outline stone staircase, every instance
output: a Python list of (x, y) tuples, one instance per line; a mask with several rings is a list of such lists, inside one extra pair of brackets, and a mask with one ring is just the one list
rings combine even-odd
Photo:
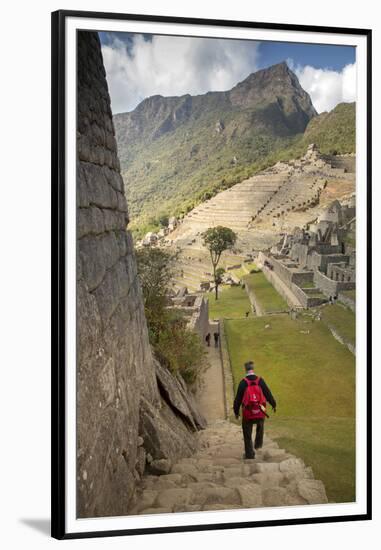
[(243, 446), (241, 427), (228, 421), (220, 420), (210, 425), (199, 434), (199, 450), (193, 457), (180, 459), (166, 475), (145, 475), (139, 486), (134, 506), (128, 514), (133, 515), (144, 515), (162, 513), (241, 509), (264, 507), (306, 505), (328, 503), (323, 483), (315, 479), (311, 468), (306, 466), (300, 459), (279, 448), (277, 443), (265, 436), (263, 449), (257, 451), (255, 460), (246, 460), (242, 458)]

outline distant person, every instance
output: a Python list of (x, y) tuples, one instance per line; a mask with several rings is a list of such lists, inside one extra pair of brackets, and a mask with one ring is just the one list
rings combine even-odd
[(214, 338), (215, 346), (217, 349), (218, 345), (219, 339), (219, 334), (218, 332), (214, 332)]
[[(269, 402), (274, 412), (276, 412), (276, 402), (270, 390), (263, 379), (254, 374), (254, 365), (253, 360), (245, 363), (246, 378), (242, 379), (238, 387), (233, 408), (236, 419), (239, 418), (241, 404), (242, 406), (242, 428), (244, 441), (245, 459), (255, 459), (255, 449), (259, 449), (263, 446), (264, 428), (265, 417), (268, 416), (266, 412), (266, 402)], [(254, 423), (256, 426), (256, 433), (255, 442), (253, 448), (252, 434)]]
[(210, 347), (210, 340), (211, 336), (210, 333), (208, 333), (205, 338), (206, 342), (208, 347)]

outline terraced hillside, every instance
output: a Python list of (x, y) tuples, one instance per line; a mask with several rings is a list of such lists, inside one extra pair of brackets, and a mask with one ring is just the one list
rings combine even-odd
[(232, 268), (250, 259), (250, 255), (259, 250), (267, 249), (278, 242), (282, 231), (290, 231), (296, 226), (301, 226), (317, 218), (323, 206), (333, 199), (348, 196), (355, 191), (355, 157), (351, 155), (339, 157), (321, 155), (314, 146), (310, 146), (305, 156), (300, 159), (284, 163), (279, 162), (272, 167), (220, 193), (193, 209), (183, 220), (179, 227), (168, 236), (168, 242), (180, 250), (179, 271), (175, 281), (178, 286), (187, 286), (192, 291), (199, 290), (200, 282), (210, 280), (211, 265), (208, 254), (202, 243), (202, 232), (210, 227), (221, 225), (232, 228), (237, 234), (238, 238), (235, 250), (222, 255), (221, 265), (226, 268)]

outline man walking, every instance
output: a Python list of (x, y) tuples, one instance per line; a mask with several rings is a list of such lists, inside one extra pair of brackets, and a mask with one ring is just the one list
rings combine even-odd
[(214, 332), (214, 336), (215, 348), (218, 348), (219, 334), (218, 332)]
[[(264, 428), (264, 422), (267, 415), (266, 410), (266, 402), (269, 402), (274, 412), (276, 412), (276, 402), (270, 390), (263, 379), (254, 374), (254, 365), (253, 360), (245, 363), (246, 376), (239, 384), (233, 407), (235, 416), (238, 420), (241, 404), (242, 406), (242, 426), (246, 459), (255, 459), (255, 449), (259, 449), (263, 446)], [(253, 448), (252, 434), (254, 423), (256, 426), (256, 433), (255, 442)]]

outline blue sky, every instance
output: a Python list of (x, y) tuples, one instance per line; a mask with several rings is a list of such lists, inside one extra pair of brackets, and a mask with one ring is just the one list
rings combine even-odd
[(133, 110), (145, 97), (157, 94), (166, 96), (181, 95), (188, 93), (195, 95), (213, 91), (227, 90), (257, 70), (285, 60), (297, 75), (303, 88), (309, 93), (318, 112), (330, 110), (343, 101), (354, 101), (356, 97), (356, 77), (355, 48), (348, 46), (320, 45), (293, 43), (165, 36), (107, 32), (100, 34), (113, 111), (115, 113)]
[(341, 71), (346, 65), (355, 63), (355, 48), (350, 46), (321, 45), (311, 44), (268, 42), (261, 42), (259, 48), (259, 68), (264, 68), (273, 64), (278, 63), (284, 60), (292, 59), (296, 65), (304, 66), (309, 65), (315, 68), (327, 69), (331, 69), (335, 71)]

